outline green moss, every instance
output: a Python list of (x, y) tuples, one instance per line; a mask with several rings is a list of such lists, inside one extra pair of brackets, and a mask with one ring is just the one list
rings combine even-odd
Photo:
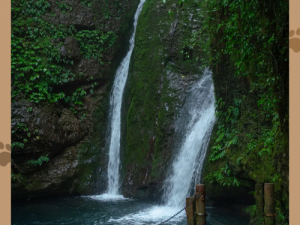
[[(176, 82), (170, 76), (170, 72), (174, 78), (180, 80), (184, 76), (200, 73), (195, 58), (188, 60), (184, 60), (182, 51), (185, 46), (185, 42), (190, 36), (190, 23), (189, 19), (190, 15), (188, 11), (180, 10), (178, 5), (174, 7), (174, 2), (166, 1), (166, 3), (159, 1), (146, 1), (138, 21), (135, 39), (135, 46), (132, 55), (127, 84), (124, 96), (125, 101), (124, 108), (126, 123), (123, 160), (122, 175), (126, 174), (128, 169), (135, 167), (133, 179), (135, 184), (139, 185), (139, 174), (142, 174), (142, 168), (147, 168), (150, 172), (151, 176), (149, 181), (161, 181), (167, 168), (167, 162), (170, 158), (172, 151), (171, 147), (172, 143), (168, 143), (168, 137), (173, 133), (170, 129), (178, 112), (178, 104), (182, 104), (182, 100), (178, 98), (179, 94), (178, 90), (172, 88), (172, 83)], [(195, 18), (199, 19), (197, 14), (194, 12)], [(168, 14), (169, 10), (171, 10), (171, 15)], [(192, 10), (197, 11), (194, 7)]]
[(78, 193), (82, 193), (86, 191), (90, 188), (90, 182), (94, 181), (98, 182), (100, 178), (98, 174), (99, 167), (104, 167), (103, 164), (107, 161), (104, 157), (105, 154), (100, 146), (105, 146), (105, 140), (107, 124), (107, 110), (109, 106), (109, 95), (107, 94), (102, 97), (101, 101), (101, 105), (95, 110), (92, 116), (94, 123), (98, 125), (93, 127), (94, 129), (81, 145), (78, 148), (78, 152), (77, 157), (79, 161), (78, 170), (80, 171), (78, 175), (79, 181), (80, 179), (80, 184), (77, 189)]
[(151, 178), (155, 180), (158, 180), (160, 175), (160, 171), (159, 170), (161, 166), (161, 164), (165, 163), (164, 162), (163, 158), (159, 156), (157, 157), (158, 156), (154, 156), (155, 160), (153, 161), (153, 165), (151, 173)]

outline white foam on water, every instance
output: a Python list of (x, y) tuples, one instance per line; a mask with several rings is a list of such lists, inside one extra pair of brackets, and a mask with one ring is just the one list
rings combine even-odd
[[(160, 206), (153, 206), (153, 207), (143, 210), (140, 211), (136, 213), (130, 214), (127, 215), (117, 219), (111, 219), (107, 222), (112, 222), (120, 224), (130, 224), (134, 225), (147, 224), (151, 223), (154, 224), (158, 224), (168, 219), (182, 209), (176, 207)], [(170, 222), (174, 223), (182, 221), (185, 217), (185, 211), (183, 210), (182, 212), (172, 219), (171, 218)]]
[(82, 196), (85, 197), (90, 198), (95, 200), (106, 201), (118, 201), (131, 200), (127, 198), (126, 199), (123, 195), (119, 195), (105, 194), (101, 194), (103, 195), (98, 195)]

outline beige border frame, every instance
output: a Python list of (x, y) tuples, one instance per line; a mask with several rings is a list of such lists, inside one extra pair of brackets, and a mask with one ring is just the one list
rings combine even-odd
[[(299, 192), (300, 188), (300, 176), (299, 178), (300, 166), (299, 162), (300, 156), (300, 146), (299, 142), (300, 134), (300, 72), (300, 52), (296, 53), (290, 47), (289, 52), (289, 91), (289, 103), (289, 127), (290, 133), (289, 135), (290, 139), (289, 146), (290, 146), (289, 150), (290, 154), (289, 155), (290, 159), (289, 164), (289, 179), (290, 177), (289, 186), (289, 211), (290, 225), (296, 225), (300, 223), (298, 212), (300, 196)], [(289, 18), (290, 22), (289, 27), (289, 31), (293, 30), (295, 31), (300, 28), (300, 0), (290, 0), (289, 11)], [(299, 43), (300, 41), (300, 35), (299, 37)]]
[[(0, 40), (0, 62), (1, 66), (0, 91), (0, 142), (0, 149), (1, 153), (6, 152), (10, 154), (11, 134), (11, 78), (10, 74), (11, 56), (10, 44), (11, 34), (11, 0), (0, 1), (0, 10), (1, 31)], [(11, 225), (11, 166), (10, 162), (5, 166), (0, 166), (0, 224), (5, 225)], [(6, 145), (9, 145), (9, 150), (5, 149)]]

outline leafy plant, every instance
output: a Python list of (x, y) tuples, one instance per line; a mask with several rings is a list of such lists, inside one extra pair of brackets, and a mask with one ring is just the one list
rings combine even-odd
[(102, 61), (103, 53), (107, 50), (112, 47), (115, 42), (117, 37), (114, 33), (110, 31), (106, 33), (101, 32), (103, 31), (97, 30), (82, 30), (77, 33), (75, 37), (79, 41), (80, 45), (81, 53), (89, 60), (92, 56), (95, 60), (99, 60), (102, 65), (104, 64)]
[(230, 106), (226, 112), (222, 111), (222, 110), (225, 106), (225, 102), (220, 98), (217, 103), (217, 109), (219, 110), (216, 114), (218, 121), (220, 125), (218, 126), (217, 137), (215, 141), (215, 145), (210, 148), (213, 150), (212, 153), (209, 158), (210, 161), (214, 161), (221, 158), (225, 156), (227, 150), (231, 148), (231, 146), (239, 144), (238, 143), (238, 133), (234, 126), (238, 119), (239, 115), (239, 109), (241, 102), (241, 100), (235, 99), (234, 102), (234, 106)]
[(30, 165), (31, 164), (35, 166), (37, 165), (41, 166), (43, 162), (48, 162), (49, 160), (48, 155), (44, 156), (40, 156), (39, 159), (35, 160), (31, 160), (26, 163)]
[(204, 179), (205, 180), (212, 182), (216, 182), (223, 186), (248, 186), (250, 185), (248, 181), (243, 180), (239, 180), (238, 178), (233, 175), (228, 165), (226, 163), (225, 167), (223, 167), (219, 170), (218, 171), (209, 173)]
[(92, 6), (92, 2), (88, 0), (81, 0), (81, 4), (87, 7), (91, 7)]
[(248, 206), (245, 210), (245, 212), (249, 214), (252, 218), (255, 216), (256, 209), (256, 205), (252, 205)]
[(19, 182), (25, 185), (26, 182), (25, 181), (24, 177), (20, 174), (11, 173), (11, 180), (15, 182)]

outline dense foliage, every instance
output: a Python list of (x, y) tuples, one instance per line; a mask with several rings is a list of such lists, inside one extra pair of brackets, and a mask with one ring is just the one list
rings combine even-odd
[[(61, 24), (57, 26), (45, 20), (44, 15), (46, 12), (50, 13), (49, 4), (46, 0), (33, 1), (13, 0), (12, 5), (12, 101), (17, 101), (21, 99), (27, 99), (34, 103), (45, 102), (57, 102), (63, 99), (66, 103), (73, 107), (80, 104), (80, 100), (86, 93), (81, 88), (69, 94), (62, 92), (57, 93), (54, 87), (64, 84), (82, 76), (82, 74), (74, 74), (68, 69), (68, 65), (73, 65), (73, 60), (69, 57), (62, 55), (60, 51), (64, 39), (69, 36), (75, 36), (80, 45), (81, 54), (88, 59), (93, 57), (103, 65), (102, 54), (108, 50), (114, 43), (116, 39), (116, 35), (112, 32), (104, 33), (98, 30), (85, 30), (77, 31), (72, 24), (69, 26)], [(65, 3), (60, 3), (61, 9), (72, 10), (72, 7), (67, 7)]]
[[(102, 65), (105, 63), (102, 59), (102, 54), (112, 47), (116, 40), (116, 35), (110, 31), (105, 33), (99, 30), (83, 30), (77, 31), (73, 25), (68, 26), (61, 24), (57, 26), (49, 21), (45, 15), (55, 16), (50, 10), (50, 5), (47, 0), (32, 0), (28, 1), (22, 0), (12, 0), (12, 36), (11, 41), (12, 53), (11, 58), (12, 64), (11, 68), (12, 78), (12, 102), (20, 101), (25, 99), (36, 104), (43, 104), (48, 103), (55, 104), (59, 102), (69, 108), (75, 113), (82, 109), (82, 99), (88, 93), (80, 87), (72, 92), (58, 88), (69, 82), (82, 78), (84, 74), (76, 74), (71, 71), (69, 66), (74, 64), (73, 58), (61, 55), (61, 49), (64, 43), (65, 38), (74, 36), (80, 46), (80, 54), (85, 58), (89, 59), (92, 57)], [(31, 137), (25, 124), (18, 124), (17, 129), (12, 130), (13, 135), (17, 132), (25, 132), (27, 139)], [(62, 13), (67, 13), (72, 10), (72, 6), (67, 4), (62, 1), (57, 1), (56, 3), (62, 11)], [(18, 147), (23, 148), (25, 143), (28, 141), (26, 138), (21, 141), (14, 141), (12, 144), (13, 149)], [(84, 1), (81, 3), (91, 8), (91, 3)], [(93, 87), (98, 84), (94, 82), (91, 87), (90, 92), (93, 93)], [(32, 110), (32, 106), (28, 110)]]
[[(284, 224), (288, 222), (288, 80), (288, 1), (228, 0), (213, 1), (205, 0), (201, 6), (205, 12), (203, 28), (198, 33), (194, 33), (190, 43), (191, 48), (198, 45), (202, 46), (202, 51), (198, 53), (204, 65), (210, 65), (213, 70), (217, 104), (217, 122), (214, 130), (212, 143), (209, 153), (209, 162), (215, 169), (206, 177), (206, 181), (216, 182), (222, 185), (232, 186), (248, 185), (251, 180), (258, 182), (275, 182), (277, 210), (279, 216), (278, 224)], [(249, 180), (242, 178), (246, 176)]]

